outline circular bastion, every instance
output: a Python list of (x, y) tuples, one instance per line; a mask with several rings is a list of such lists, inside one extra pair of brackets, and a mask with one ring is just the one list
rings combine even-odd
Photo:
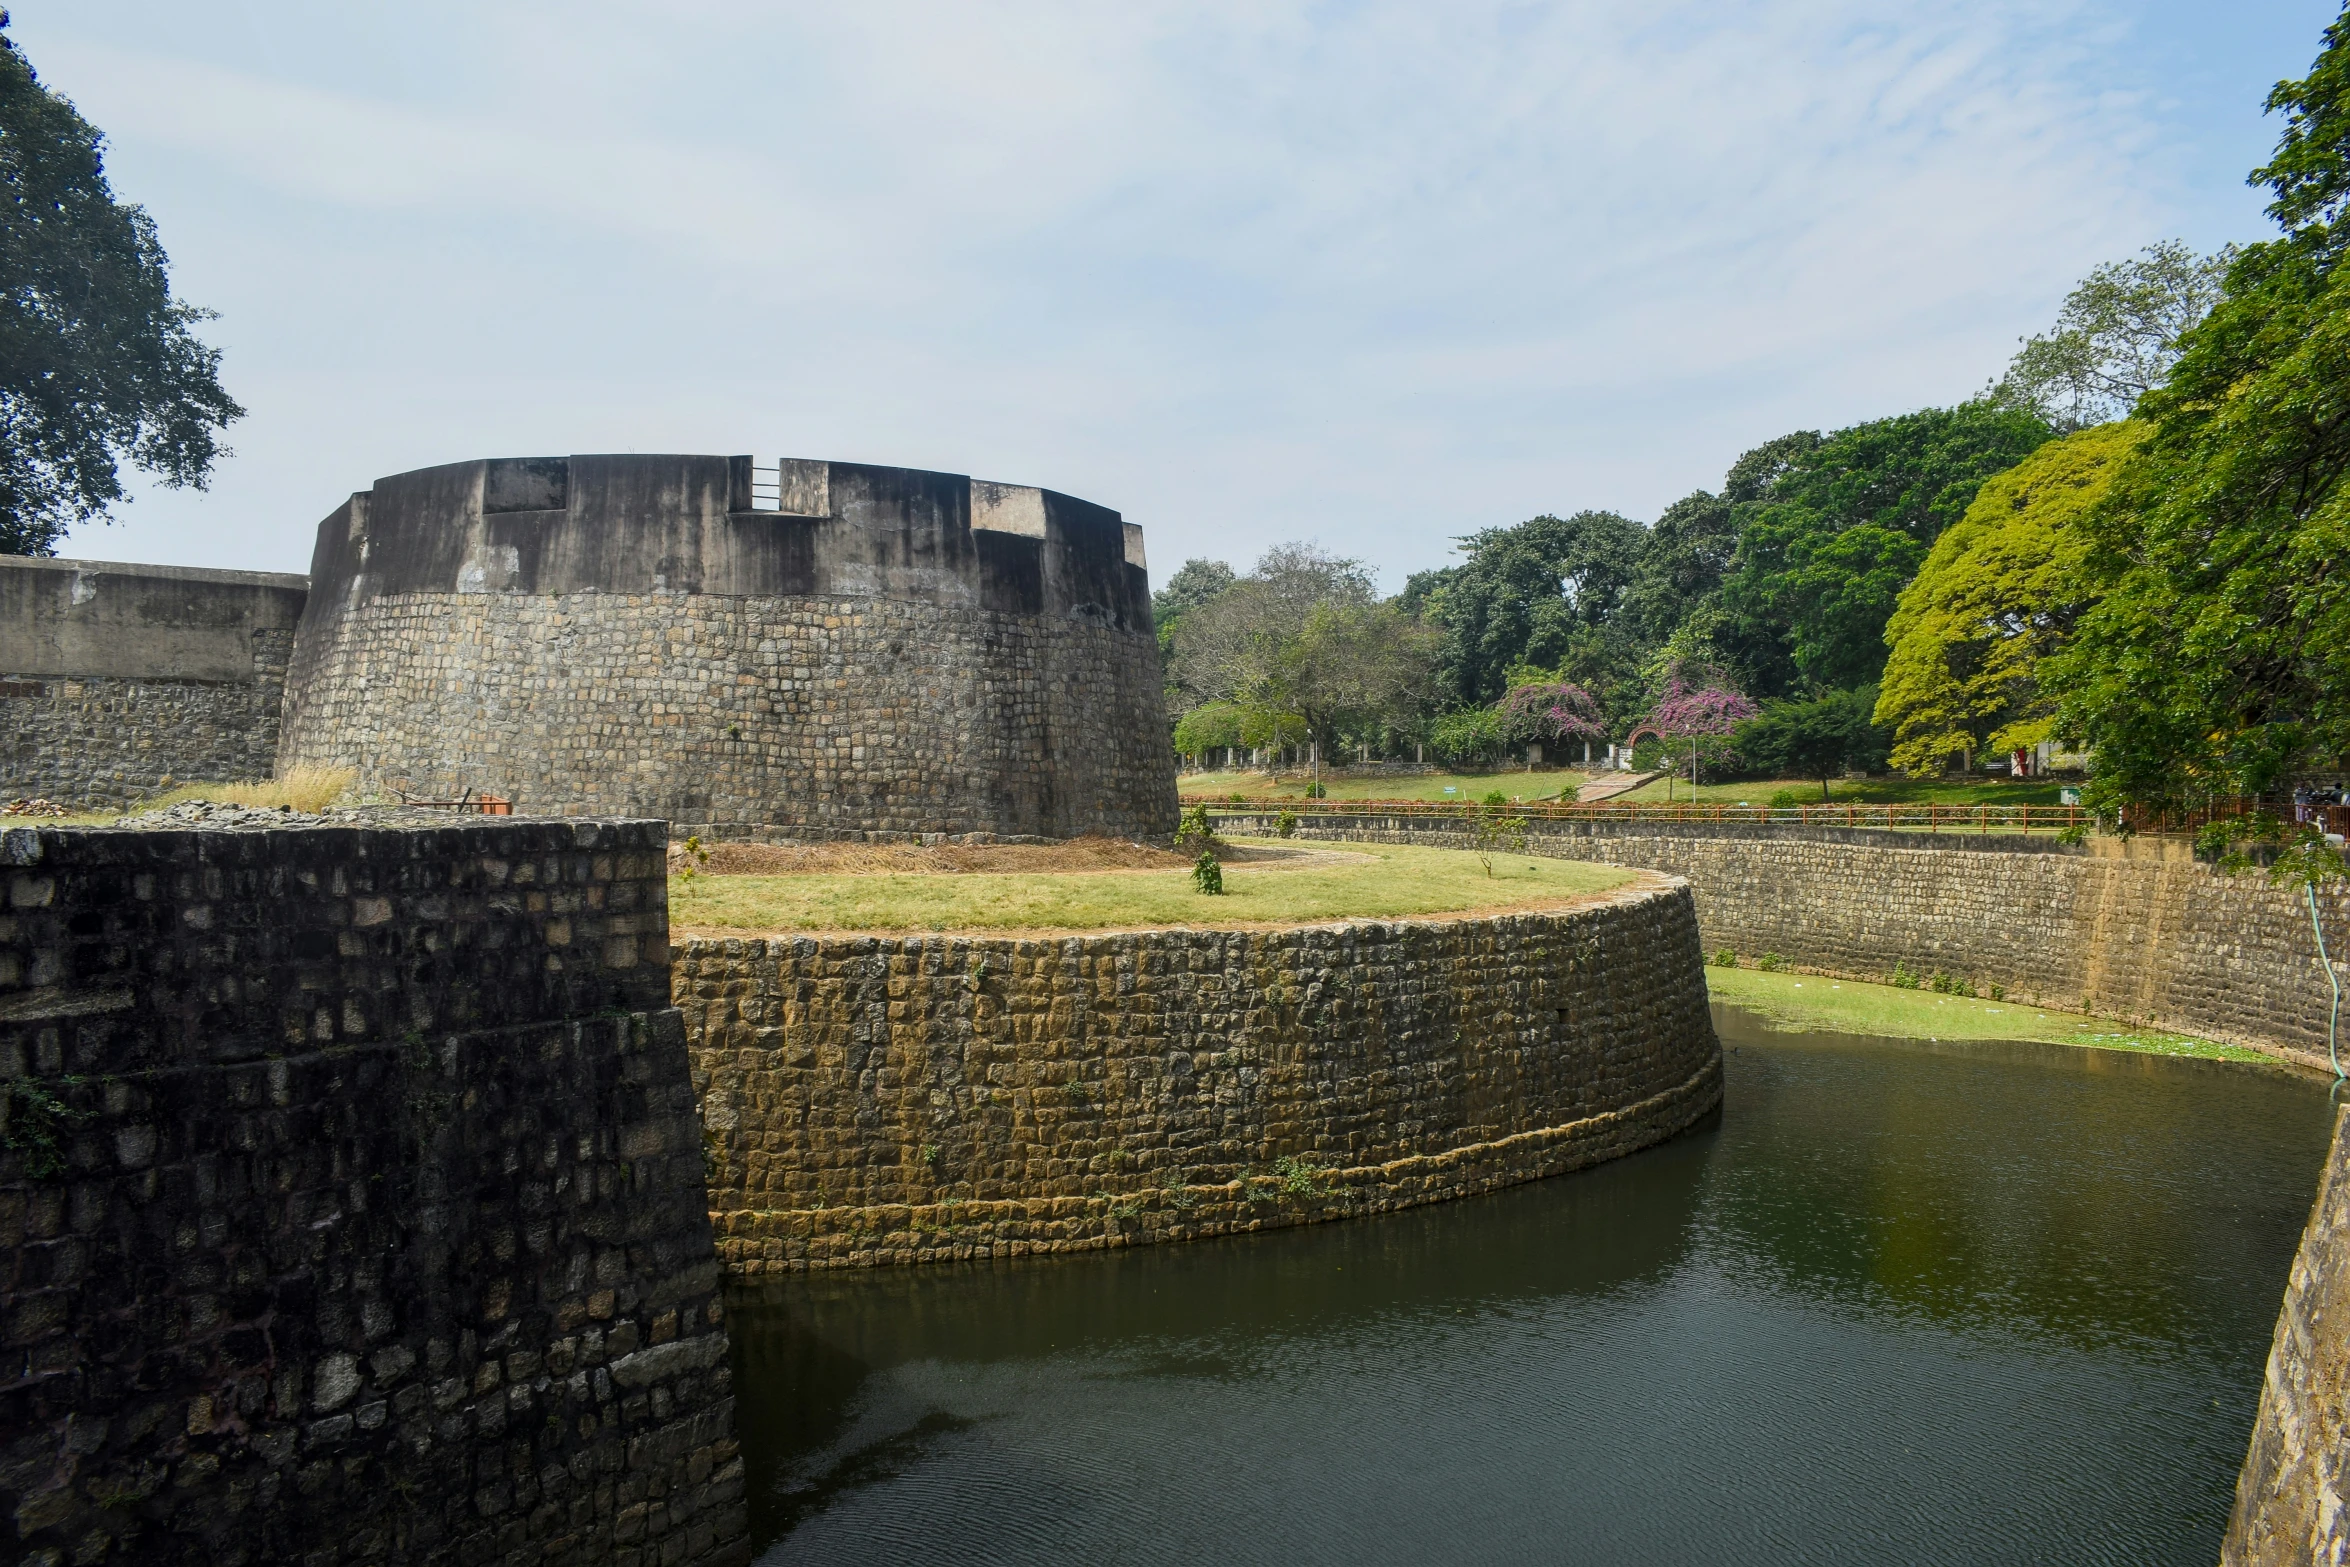
[(672, 945), (672, 970), (710, 1150), (710, 1201), (722, 1264), (741, 1274), (1002, 1257), (1204, 1237), (1378, 1212), (1459, 1197), (1586, 1167), (1685, 1131), (1722, 1101), (1722, 1055), (1711, 1022), (1693, 900), (1686, 882), (1644, 873), (1618, 889), (1550, 909), (1241, 929), (1161, 929), (1091, 934), (693, 937)]
[(278, 765), (351, 767), (363, 788), (445, 798), (466, 790), (504, 796), (533, 813), (653, 816), (716, 836), (1165, 835), (1178, 816), (1140, 529), (1108, 509), (1052, 491), (903, 468), (691, 454), (473, 460), (382, 478), (323, 520), (288, 674)]

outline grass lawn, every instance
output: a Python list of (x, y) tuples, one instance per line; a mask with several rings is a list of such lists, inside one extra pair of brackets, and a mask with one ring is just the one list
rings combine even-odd
[(1792, 1029), (1936, 1040), (2034, 1040), (2155, 1054), (2275, 1064), (2274, 1059), (2255, 1051), (2164, 1032), (2132, 1030), (2113, 1022), (2050, 1009), (1807, 975), (1709, 966), (1705, 974), (1713, 997)]
[(1634, 875), (1616, 868), (1553, 860), (1493, 856), (1491, 876), (1476, 855), (1463, 851), (1376, 845), (1314, 850), (1262, 840), (1236, 841), (1268, 857), (1225, 864), (1223, 897), (1198, 893), (1187, 870), (1108, 870), (1096, 872), (923, 874), (703, 875), (670, 881), (670, 923), (679, 933), (732, 934), (829, 930), (882, 931), (1094, 930), (1156, 926), (1219, 927), (1429, 914), (1554, 904), (1618, 887)]
[[(1543, 769), (1530, 772), (1521, 766), (1491, 773), (1442, 773), (1381, 777), (1344, 778), (1324, 775), (1328, 799), (1440, 801), (1465, 798), (1480, 800), (1493, 791), (1524, 800), (1557, 798), (1562, 790), (1570, 794), (1592, 776), (1581, 769)], [(1260, 772), (1186, 773), (1179, 777), (1179, 792), (1186, 797), (1205, 796), (1220, 803), (1239, 793), (1254, 801), (1270, 799), (1304, 802), (1308, 780), (1302, 776), (1286, 776), (1277, 783)], [(1457, 791), (1452, 797), (1443, 793), (1448, 786)]]

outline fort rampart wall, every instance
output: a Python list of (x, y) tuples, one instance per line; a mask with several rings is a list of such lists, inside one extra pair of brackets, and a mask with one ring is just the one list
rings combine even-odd
[(10, 830), (0, 837), (0, 1080), (0, 1534), (9, 1560), (204, 1563), (476, 1562), (696, 1567), (747, 1558), (725, 1339), (682, 1022), (668, 1000), (663, 828), (659, 822), (515, 822), (419, 829), (329, 826), (263, 831)]
[(265, 778), (274, 766), (286, 669), (308, 588), (302, 576), (0, 556), (0, 798), (43, 797), (75, 805), (118, 806), (155, 793), (169, 781)]
[[(2097, 841), (2074, 847), (2041, 837), (1915, 833), (1755, 824), (1529, 823), (1528, 848), (1536, 854), (1653, 869), (1689, 880), (1706, 949), (1732, 948), (1748, 960), (1773, 952), (1792, 966), (1881, 983), (1899, 967), (1924, 978), (1939, 972), (2030, 1001), (2262, 1048), (2311, 1066), (2324, 1066), (2332, 995), (2301, 891), (2273, 886), (2260, 873), (2225, 875), (2173, 841)], [(1302, 815), (1301, 839), (1469, 845), (1468, 825), (1396, 818)], [(2316, 894), (2338, 974), (2349, 992), (2350, 896), (2337, 884)], [(1236, 811), (1217, 814), (1221, 831), (1272, 832), (1272, 818)]]
[(1672, 1136), (1719, 1104), (1722, 1078), (1688, 888), (1645, 877), (1621, 892), (1565, 910), (1450, 919), (1370, 920), (1286, 929), (1017, 937), (823, 935), (687, 941), (676, 948), (675, 980), (716, 1160), (710, 1186), (721, 1258), (740, 1273), (1008, 1256), (1216, 1235), (1431, 1203), (1582, 1167)]
[(464, 787), (504, 795), (537, 812), (657, 815), (704, 834), (821, 836), (1167, 834), (1177, 810), (1140, 532), (1107, 509), (1054, 492), (907, 469), (789, 461), (768, 481), (744, 458), (631, 455), (463, 462), (382, 479), (322, 522), (289, 684), (281, 763), (353, 766), (364, 785), (449, 795)]

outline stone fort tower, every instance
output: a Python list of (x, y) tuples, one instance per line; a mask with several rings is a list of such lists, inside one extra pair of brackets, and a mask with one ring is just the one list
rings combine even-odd
[(322, 521), (287, 677), (278, 763), (356, 767), (362, 786), (444, 795), (465, 787), (511, 797), (522, 811), (656, 816), (723, 835), (775, 829), (794, 836), (973, 832), (1057, 837), (1172, 832), (1178, 812), (1140, 530), (1109, 509), (1050, 491), (909, 469), (791, 460), (764, 469), (743, 456), (612, 455), (466, 461), (383, 478)]

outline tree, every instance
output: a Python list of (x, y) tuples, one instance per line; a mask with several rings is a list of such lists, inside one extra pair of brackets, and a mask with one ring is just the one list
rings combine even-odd
[(1233, 585), (1236, 578), (1232, 568), (1225, 562), (1195, 558), (1185, 562), (1152, 597), (1153, 620), (1163, 659), (1172, 659), (1175, 629), (1185, 614), (1216, 597)]
[(1344, 729), (1410, 717), (1429, 691), (1435, 635), (1396, 606), (1376, 602), (1368, 574), (1358, 562), (1331, 556), (1310, 545), (1290, 544), (1270, 550), (1248, 577), (1187, 613), (1176, 628), (1174, 673), (1184, 689), (1204, 699), (1234, 702), (1243, 712), (1243, 737), (1249, 744), (1288, 744), (1292, 724), (1302, 738), (1333, 745)]
[(1575, 684), (1561, 681), (1534, 681), (1513, 686), (1498, 707), (1507, 738), (1522, 743), (1581, 741), (1587, 756), (1592, 743), (1605, 743), (1608, 729), (1600, 707), (1591, 694)]
[(1758, 715), (1758, 707), (1731, 684), (1725, 671), (1693, 661), (1679, 661), (1666, 669), (1662, 692), (1647, 722), (1663, 735), (1667, 757), (1687, 760), (1693, 788), (1699, 780), (1701, 763), (1709, 760), (1720, 766), (1735, 754), (1731, 738), (1738, 725)]
[(1489, 765), (1505, 748), (1508, 742), (1507, 728), (1501, 714), (1493, 707), (1470, 707), (1441, 715), (1429, 726), (1429, 749), (1448, 765), (1461, 766)]
[(1760, 715), (1736, 725), (1731, 737), (1737, 754), (1743, 763), (1780, 776), (1819, 778), (1825, 799), (1830, 798), (1829, 781), (1848, 772), (1873, 770), (1885, 764), (1888, 736), (1871, 721), (1879, 697), (1875, 688), (1866, 686), (1805, 701), (1779, 699), (1765, 704)]
[(1468, 560), (1433, 584), (1417, 577), (1407, 589), (1406, 603), (1417, 602), (1444, 633), (1439, 669), (1447, 694), (1464, 703), (1488, 703), (1503, 694), (1509, 669), (1524, 664), (1553, 668), (1585, 637), (1610, 626), (1646, 543), (1646, 529), (1612, 512), (1584, 511), (1565, 518), (1543, 515), (1513, 527), (1487, 529), (1458, 541)]
[(1244, 712), (1238, 705), (1229, 701), (1207, 703), (1190, 710), (1175, 724), (1173, 738), (1175, 749), (1180, 756), (1198, 758), (1214, 751), (1237, 747), (1243, 744)]
[(1877, 681), (1885, 660), (1884, 628), (1899, 596), (1940, 534), (1964, 514), (1984, 480), (2014, 465), (2049, 438), (2050, 428), (2034, 413), (1981, 400), (1852, 426), (1822, 439), (1788, 436), (1742, 459), (1726, 491), (1750, 497), (1741, 529), (1737, 570), (1723, 587), (1724, 606), (1750, 675), (1763, 673), (1769, 639), (1779, 639), (1796, 679), (1814, 689), (1845, 689)]
[(2035, 413), (2056, 430), (2067, 433), (2127, 417), (2139, 398), (2161, 384), (2178, 355), (2180, 341), (2215, 305), (2235, 247), (2201, 258), (2181, 241), (2166, 241), (2147, 247), (2139, 258), (2098, 267), (2067, 296), (2053, 331), (2026, 339), (1993, 396)]
[(2055, 708), (2038, 684), (2039, 664), (2061, 646), (2091, 599), (2082, 563), (2090, 542), (2084, 522), (2147, 429), (2115, 422), (2048, 443), (2016, 467), (1985, 482), (1963, 519), (1938, 539), (1917, 577), (1903, 591), (1884, 635), (1891, 648), (1874, 721), (1895, 732), (1890, 762), (1912, 772), (1934, 771), (1955, 755), (2028, 747), (2048, 738)]
[(2090, 804), (2184, 805), (2209, 792), (2262, 791), (2304, 769), (2338, 767), (2350, 753), (2350, 500), (2343, 484), (2350, 451), (2350, 272), (2340, 265), (2350, 232), (2350, 15), (2332, 23), (2308, 78), (2278, 84), (2267, 104), (2286, 118), (2276, 156), (2252, 178), (2270, 189), (2281, 238), (2246, 247), (2228, 267), (2221, 301), (2185, 337), (2167, 380), (2140, 399), (2136, 414), (2154, 426), (2149, 440), (2115, 475), (2110, 496), (2087, 520), (2086, 572), (2099, 599), (2042, 675), (2061, 702), (2057, 730), (2093, 750)]
[(0, 554), (46, 555), (71, 525), (101, 516), (124, 495), (117, 463), (124, 458), (170, 485), (203, 488), (222, 449), (215, 433), (245, 412), (218, 383), (219, 352), (198, 340), (191, 328), (211, 315), (172, 297), (163, 253), (150, 216), (138, 206), (116, 202), (104, 173), (101, 135), (63, 98), (44, 87), (14, 42), (0, 35), (0, 179), (8, 199), (0, 207)]

